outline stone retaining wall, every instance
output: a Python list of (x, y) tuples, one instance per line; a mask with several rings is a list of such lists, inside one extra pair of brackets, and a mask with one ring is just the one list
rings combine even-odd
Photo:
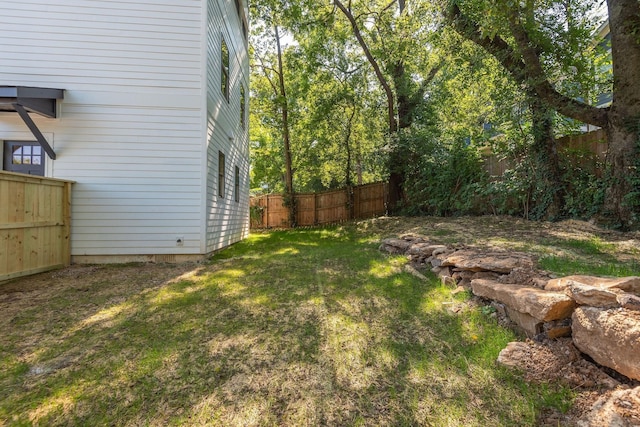
[(571, 336), (576, 347), (601, 365), (608, 367), (632, 379), (640, 380), (640, 277), (604, 278), (585, 276), (574, 276), (555, 278), (546, 272), (537, 270), (535, 258), (526, 253), (493, 251), (461, 246), (451, 247), (434, 244), (419, 236), (410, 235), (399, 238), (383, 239), (380, 250), (394, 254), (406, 254), (417, 271), (429, 269), (441, 278), (445, 284), (470, 290), (475, 295), (491, 301), (493, 305), (504, 312), (528, 337), (538, 339)]

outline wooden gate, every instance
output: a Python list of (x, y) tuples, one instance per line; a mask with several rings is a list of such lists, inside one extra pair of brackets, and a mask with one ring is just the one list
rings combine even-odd
[(70, 229), (71, 189), (72, 181), (68, 181), (0, 171), (0, 281), (70, 265)]

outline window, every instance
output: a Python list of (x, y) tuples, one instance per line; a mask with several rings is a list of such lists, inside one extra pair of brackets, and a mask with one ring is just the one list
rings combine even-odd
[(219, 150), (218, 167), (218, 194), (220, 198), (225, 198), (225, 155)]
[(245, 93), (245, 89), (244, 84), (240, 84), (240, 119), (241, 127), (245, 129), (246, 123), (246, 106)]
[(239, 168), (240, 167), (236, 166), (235, 167), (234, 189), (235, 202), (239, 202), (240, 196), (240, 179)]
[(229, 51), (226, 42), (222, 38), (221, 49), (221, 89), (224, 96), (227, 101), (229, 101), (229, 65)]
[(237, 10), (237, 14), (242, 24), (242, 31), (245, 41), (246, 42), (248, 38), (248, 33), (247, 28), (244, 17), (244, 14), (242, 10), (242, 1), (240, 0), (235, 0), (236, 10)]
[(44, 153), (42, 148), (38, 142), (12, 141), (5, 141), (4, 147), (3, 169), (7, 171), (44, 176)]

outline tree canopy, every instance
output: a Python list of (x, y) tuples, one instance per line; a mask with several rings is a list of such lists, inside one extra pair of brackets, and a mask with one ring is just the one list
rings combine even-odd
[[(599, 214), (621, 228), (633, 226), (640, 210), (640, 185), (637, 124), (640, 120), (640, 43), (637, 34), (640, 27), (640, 12), (637, 0), (610, 0), (605, 4), (594, 0), (525, 0), (520, 2), (477, 0), (334, 0), (330, 3), (313, 0), (278, 2), (259, 0), (252, 3), (251, 143), (252, 147), (252, 188), (256, 191), (288, 192), (313, 191), (389, 179), (394, 205), (407, 212), (449, 214), (497, 212), (552, 219)], [(609, 145), (606, 164), (588, 171), (556, 143), (560, 136), (584, 131), (587, 126), (605, 129)], [(482, 153), (501, 156), (509, 165), (504, 175), (489, 177), (482, 163)], [(595, 105), (608, 92), (613, 100), (607, 105)]]

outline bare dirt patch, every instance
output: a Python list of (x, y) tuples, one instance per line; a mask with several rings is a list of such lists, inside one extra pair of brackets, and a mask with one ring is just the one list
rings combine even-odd
[(376, 232), (388, 237), (401, 234), (418, 234), (426, 236), (435, 242), (446, 243), (473, 244), (503, 248), (518, 248), (529, 245), (551, 247), (554, 240), (589, 239), (596, 237), (621, 249), (620, 256), (633, 255), (638, 259), (640, 244), (640, 232), (622, 232), (601, 228), (590, 222), (574, 220), (567, 220), (559, 222), (538, 222), (503, 216), (484, 216), (482, 217), (414, 217), (410, 218), (386, 217), (360, 223), (360, 228), (369, 232)]

